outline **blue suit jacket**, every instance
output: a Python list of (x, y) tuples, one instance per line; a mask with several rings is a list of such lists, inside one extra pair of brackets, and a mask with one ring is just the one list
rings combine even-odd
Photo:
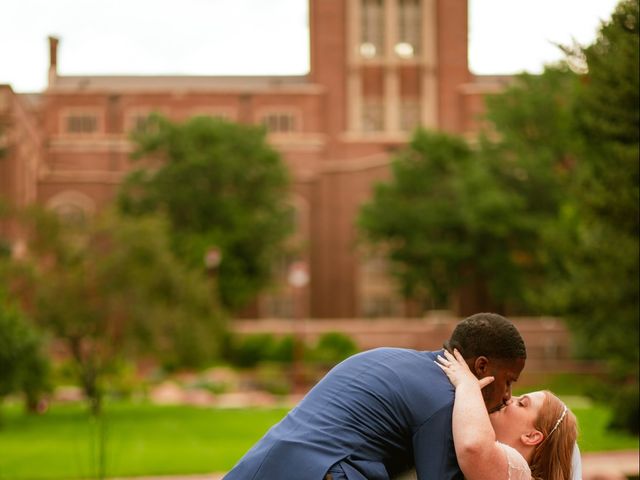
[(395, 348), (381, 348), (354, 355), (331, 370), (284, 419), (269, 430), (265, 435), (236, 465), (223, 479), (232, 480), (321, 480), (332, 465), (340, 463), (350, 480), (387, 480), (415, 465), (419, 480), (445, 480), (462, 478), (456, 459), (452, 440), (451, 421), (454, 391), (448, 379), (434, 362), (437, 353)]

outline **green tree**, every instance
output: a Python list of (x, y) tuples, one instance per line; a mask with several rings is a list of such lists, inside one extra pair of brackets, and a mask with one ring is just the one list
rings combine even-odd
[(114, 214), (106, 214), (80, 230), (64, 227), (55, 217), (40, 211), (30, 214), (29, 256), (22, 260), (13, 260), (7, 272), (12, 291), (37, 322), (65, 343), (93, 412), (99, 414), (107, 375), (121, 358), (134, 358), (139, 354), (151, 354), (173, 365), (195, 366), (216, 357), (223, 328), (222, 319), (215, 309), (210, 285), (202, 273), (190, 270), (176, 259), (170, 248), (166, 223), (151, 217), (122, 218)]
[[(566, 307), (576, 331), (581, 334), (586, 348), (592, 356), (606, 360), (614, 372), (621, 403), (615, 410), (628, 417), (618, 422), (638, 430), (639, 298), (639, 200), (640, 90), (639, 73), (640, 45), (638, 3), (634, 0), (623, 0), (617, 6), (610, 21), (602, 25), (596, 42), (582, 51), (589, 71), (582, 80), (574, 110), (577, 131), (581, 141), (572, 196), (576, 229), (566, 254), (567, 282), (563, 285), (567, 301)], [(618, 388), (627, 382), (628, 388)]]
[(446, 306), (451, 292), (460, 285), (462, 268), (474, 257), (460, 206), (463, 194), (461, 181), (472, 160), (471, 150), (462, 139), (447, 134), (417, 130), (408, 147), (398, 153), (392, 163), (392, 180), (376, 185), (372, 200), (362, 207), (358, 221), (361, 230), (367, 239), (385, 250), (391, 262), (394, 274), (398, 278), (405, 296), (423, 300), (426, 306), (439, 307)]
[(27, 407), (30, 411), (34, 411), (42, 394), (48, 390), (48, 361), (44, 354), (42, 338), (17, 307), (11, 304), (2, 292), (0, 292), (0, 400), (8, 394), (20, 392), (24, 393)]
[[(572, 118), (572, 110), (579, 78), (564, 65), (546, 68), (541, 75), (522, 74), (501, 94), (488, 97), (486, 116), (488, 131), (482, 136), (478, 150), (479, 161), (496, 188), (508, 202), (502, 204), (502, 215), (492, 213), (479, 217), (482, 222), (494, 223), (496, 229), (505, 230), (503, 235), (491, 235), (486, 241), (493, 243), (492, 255), (481, 255), (482, 270), (488, 277), (492, 296), (509, 306), (510, 312), (545, 313), (549, 304), (543, 293), (550, 280), (559, 274), (557, 270), (565, 228), (562, 221), (569, 187), (576, 161), (575, 150), (576, 139)], [(473, 193), (476, 198), (482, 198), (485, 194), (477, 188)]]
[[(450, 305), (451, 293), (461, 289), (474, 292), (478, 298), (459, 306), (460, 312), (465, 314), (484, 309), (499, 311), (525, 310), (527, 283), (539, 268), (537, 261), (542, 226), (554, 216), (558, 201), (553, 190), (545, 196), (545, 189), (558, 185), (555, 179), (550, 185), (548, 180), (552, 175), (547, 170), (556, 158), (552, 154), (546, 163), (533, 169), (535, 152), (525, 158), (518, 152), (525, 149), (513, 140), (489, 141), (486, 137), (478, 149), (472, 150), (461, 137), (418, 130), (409, 145), (393, 160), (391, 181), (377, 186), (372, 200), (362, 208), (359, 220), (360, 226), (367, 239), (385, 248), (406, 295), (410, 297), (429, 298), (430, 306), (438, 308)], [(495, 109), (501, 119), (496, 126), (514, 121), (507, 116), (511, 103), (521, 96), (525, 86), (511, 89), (501, 100), (510, 106)], [(532, 109), (540, 108), (541, 112), (545, 109), (533, 104)]]
[(152, 116), (145, 128), (135, 134), (136, 150), (134, 158), (147, 160), (146, 166), (133, 172), (124, 183), (119, 200), (120, 210), (131, 215), (152, 212), (162, 212), (168, 216), (171, 225), (172, 243), (177, 255), (192, 267), (202, 268), (205, 252), (213, 246), (221, 251), (221, 261), (217, 269), (219, 297), (226, 308), (236, 310), (253, 298), (270, 281), (273, 261), (283, 249), (284, 242), (292, 230), (292, 216), (287, 201), (289, 184), (287, 172), (278, 154), (266, 143), (264, 130), (258, 127), (235, 124), (207, 117), (195, 117), (182, 124), (177, 124), (159, 116)]
[(435, 300), (434, 306), (446, 306), (451, 293), (459, 288), (477, 297), (457, 307), (465, 314), (484, 309), (514, 313), (542, 312), (541, 292), (550, 272), (559, 260), (555, 249), (551, 247), (558, 239), (557, 223), (566, 197), (566, 190), (575, 158), (572, 154), (571, 107), (577, 82), (576, 75), (565, 68), (548, 68), (541, 76), (521, 75), (502, 93), (487, 99), (486, 130), (475, 147), (470, 149), (460, 137), (418, 131), (407, 149), (394, 160), (391, 182), (377, 187), (372, 202), (362, 209), (360, 224), (367, 237), (387, 249), (402, 282), (405, 294), (413, 295), (418, 285)]
[[(520, 76), (514, 85), (502, 94), (488, 99), (487, 117), (495, 131), (490, 141), (485, 139), (480, 152), (502, 190), (514, 193), (521, 212), (518, 217), (531, 227), (514, 236), (525, 259), (519, 277), (522, 281), (505, 287), (522, 293), (523, 304), (528, 312), (561, 314), (569, 318), (580, 342), (582, 353), (608, 362), (615, 382), (629, 382), (629, 388), (616, 388), (620, 403), (613, 410), (632, 419), (618, 423), (637, 426), (638, 328), (638, 182), (639, 92), (638, 2), (624, 1), (619, 4), (610, 21), (602, 26), (597, 41), (585, 49), (564, 49), (571, 55), (567, 63), (579, 67), (580, 75), (573, 74), (566, 66), (547, 67), (541, 76)], [(630, 412), (629, 405), (637, 405)]]

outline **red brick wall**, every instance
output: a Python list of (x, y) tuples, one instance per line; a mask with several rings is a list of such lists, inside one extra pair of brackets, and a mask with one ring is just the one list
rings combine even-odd
[(466, 0), (438, 0), (437, 6), (438, 16), (438, 63), (439, 109), (440, 115), (439, 122), (440, 128), (446, 131), (462, 133), (462, 124), (460, 98), (458, 91), (459, 86), (470, 81), (471, 76), (468, 70), (468, 50), (467, 45), (468, 17)]
[[(311, 290), (306, 313), (316, 317), (352, 317), (360, 314), (356, 219), (360, 205), (369, 198), (374, 184), (389, 176), (388, 161), (394, 149), (404, 144), (406, 138), (381, 133), (371, 136), (350, 137), (346, 129), (346, 5), (346, 0), (314, 0), (309, 2), (310, 24), (311, 72), (307, 77), (250, 79), (219, 77), (58, 77), (43, 94), (41, 135), (47, 144), (39, 164), (43, 174), (37, 184), (38, 200), (44, 204), (63, 192), (74, 191), (89, 197), (100, 210), (114, 198), (118, 183), (130, 167), (129, 157), (132, 147), (127, 138), (131, 114), (156, 111), (181, 122), (192, 115), (222, 110), (232, 120), (247, 123), (258, 123), (262, 114), (272, 108), (295, 114), (300, 131), (291, 134), (271, 135), (269, 140), (282, 154), (292, 173), (294, 192), (308, 204), (309, 216), (305, 236), (311, 270)], [(462, 87), (472, 81), (467, 66), (467, 0), (437, 0), (437, 71), (439, 99), (439, 121), (442, 128), (454, 132), (463, 132), (476, 127), (470, 116), (482, 110), (478, 95)], [(95, 109), (99, 115), (99, 131), (89, 136), (69, 136), (64, 130), (64, 114), (74, 108)], [(401, 98), (416, 98), (420, 92), (419, 65), (399, 66)], [(364, 70), (363, 82), (364, 96), (382, 97), (384, 86), (381, 66), (371, 66)], [(36, 179), (14, 183), (29, 184), (35, 192)]]
[[(235, 322), (232, 328), (239, 336), (260, 333), (269, 333), (277, 336), (295, 334), (301, 335), (305, 342), (312, 345), (326, 332), (341, 332), (353, 339), (361, 351), (384, 346), (407, 348), (422, 350), (436, 350), (442, 348), (443, 342), (449, 338), (460, 319), (436, 313), (421, 319), (409, 319), (395, 318), (371, 320), (354, 318), (323, 320), (312, 319), (296, 320), (248, 320)], [(524, 340), (527, 348), (527, 362), (522, 379), (544, 372), (552, 373), (571, 372), (599, 372), (599, 364), (576, 361), (572, 353), (572, 339), (571, 334), (562, 320), (550, 317), (523, 318), (512, 318)]]
[[(39, 119), (26, 100), (14, 93), (9, 85), (0, 85), (0, 130), (5, 156), (0, 159), (0, 199), (7, 201), (12, 205), (18, 207), (23, 207), (35, 202), (37, 193), (36, 185), (38, 170), (42, 155), (42, 137), (39, 125)], [(22, 236), (16, 223), (0, 220), (0, 235), (4, 235), (15, 240)]]

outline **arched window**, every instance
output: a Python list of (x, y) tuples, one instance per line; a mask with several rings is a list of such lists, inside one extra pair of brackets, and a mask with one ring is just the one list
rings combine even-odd
[(86, 224), (89, 219), (95, 212), (95, 202), (88, 196), (80, 192), (74, 191), (65, 191), (51, 198), (46, 204), (48, 209), (56, 213), (65, 225), (72, 226), (82, 226)]

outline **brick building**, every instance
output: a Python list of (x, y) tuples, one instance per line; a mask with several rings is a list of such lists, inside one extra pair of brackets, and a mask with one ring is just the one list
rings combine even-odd
[[(467, 0), (309, 0), (311, 64), (308, 75), (292, 77), (161, 76), (62, 76), (57, 71), (58, 39), (51, 38), (48, 88), (38, 94), (17, 94), (7, 85), (0, 86), (0, 117), (7, 122), (1, 143), (9, 148), (0, 165), (0, 195), (21, 206), (37, 202), (65, 216), (81, 219), (90, 216), (112, 201), (118, 185), (130, 167), (128, 132), (150, 113), (156, 111), (178, 121), (196, 115), (210, 115), (239, 122), (264, 124), (269, 132), (269, 140), (281, 153), (294, 178), (291, 200), (298, 213), (298, 235), (307, 247), (304, 255), (312, 277), (303, 314), (318, 318), (408, 316), (417, 313), (394, 292), (382, 259), (374, 257), (358, 244), (354, 222), (359, 206), (369, 198), (373, 183), (388, 178), (390, 153), (405, 143), (416, 125), (470, 135), (476, 130), (475, 117), (482, 109), (482, 95), (500, 88), (499, 80), (470, 75), (467, 59)], [(292, 315), (292, 293), (283, 287), (257, 299), (248, 315), (258, 317), (286, 317)], [(13, 241), (14, 253), (23, 249), (16, 226), (4, 223), (0, 227)]]

